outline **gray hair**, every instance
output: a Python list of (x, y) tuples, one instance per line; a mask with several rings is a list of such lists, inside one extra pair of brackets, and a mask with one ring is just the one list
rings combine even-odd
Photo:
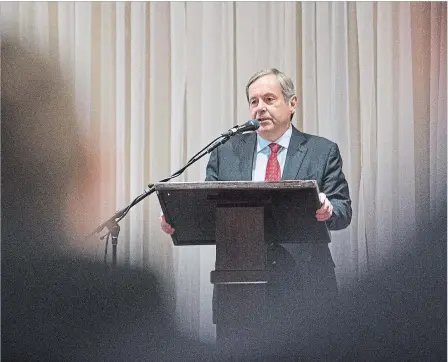
[(246, 93), (247, 101), (249, 101), (249, 89), (250, 85), (260, 78), (264, 76), (272, 74), (276, 75), (278, 81), (280, 85), (285, 102), (289, 102), (289, 101), (295, 94), (295, 88), (292, 80), (282, 72), (274, 68), (269, 68), (257, 72), (251, 76), (246, 86)]

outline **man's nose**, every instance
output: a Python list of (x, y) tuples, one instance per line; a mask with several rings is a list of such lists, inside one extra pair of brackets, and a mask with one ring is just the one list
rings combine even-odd
[(254, 109), (254, 117), (255, 119), (259, 117), (261, 117), (266, 110), (266, 106), (264, 102), (260, 100), (256, 107)]

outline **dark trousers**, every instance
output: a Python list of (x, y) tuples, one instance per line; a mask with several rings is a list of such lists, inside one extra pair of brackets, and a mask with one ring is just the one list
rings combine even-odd
[[(268, 258), (268, 263), (270, 271), (270, 280), (265, 289), (265, 303), (266, 307), (261, 317), (253, 322), (252, 326), (224, 328), (218, 323), (217, 328), (217, 340), (223, 342), (221, 346), (228, 352), (235, 352), (240, 358), (242, 351), (246, 351), (245, 359), (249, 361), (254, 354), (260, 357), (275, 356), (294, 358), (307, 357), (310, 346), (316, 344), (326, 351), (330, 350), (332, 332), (331, 327), (337, 308), (338, 293), (334, 267), (331, 263), (311, 259), (298, 265), (285, 249), (274, 246), (269, 249)], [(216, 324), (217, 299), (226, 296), (218, 294), (221, 289), (214, 288), (213, 309), (214, 321)], [(246, 294), (250, 298), (247, 288), (261, 288), (257, 286), (242, 286)]]

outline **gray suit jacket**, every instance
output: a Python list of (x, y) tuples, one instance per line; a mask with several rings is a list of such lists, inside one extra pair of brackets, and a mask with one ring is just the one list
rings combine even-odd
[[(337, 144), (324, 138), (300, 132), (293, 126), (292, 134), (286, 157), (282, 180), (307, 180), (312, 179), (317, 181), (320, 192), (324, 192), (333, 206), (333, 215), (326, 223), (330, 230), (339, 230), (347, 227), (351, 221), (352, 211), (348, 185), (342, 170), (342, 159)], [(206, 172), (206, 181), (251, 181), (256, 143), (256, 133), (235, 135), (225, 144), (217, 148), (211, 153)], [(284, 246), (294, 258), (297, 264), (307, 263), (329, 265), (335, 267), (327, 244), (289, 244)]]

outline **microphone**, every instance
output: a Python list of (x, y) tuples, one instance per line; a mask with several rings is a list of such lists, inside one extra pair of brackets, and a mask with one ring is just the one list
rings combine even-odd
[(233, 136), (237, 134), (249, 131), (253, 131), (257, 130), (260, 126), (259, 121), (254, 119), (255, 120), (250, 120), (244, 124), (240, 126), (237, 125), (226, 132), (221, 135), (223, 136)]

